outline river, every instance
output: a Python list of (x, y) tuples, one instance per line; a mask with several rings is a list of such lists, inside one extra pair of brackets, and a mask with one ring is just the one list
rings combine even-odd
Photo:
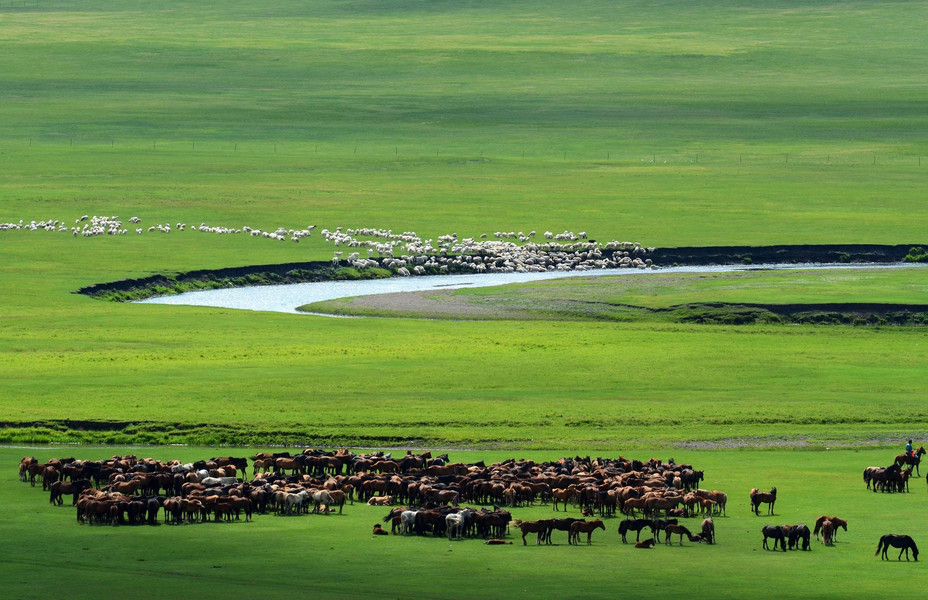
[(500, 273), (407, 277), (368, 280), (336, 281), (220, 289), (185, 293), (177, 295), (149, 298), (138, 303), (202, 306), (260, 311), (306, 314), (296, 310), (299, 306), (338, 298), (390, 293), (471, 287), (483, 287), (560, 278), (614, 275), (627, 276), (646, 276), (657, 273), (702, 273), (781, 269), (795, 269), (902, 268), (913, 266), (909, 263), (875, 264), (858, 264), (821, 264), (688, 266), (663, 268), (656, 270), (622, 269), (606, 269), (591, 271), (558, 271), (535, 273)]

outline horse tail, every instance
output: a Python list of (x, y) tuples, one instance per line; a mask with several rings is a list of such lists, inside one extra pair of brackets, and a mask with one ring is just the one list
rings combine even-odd
[(873, 556), (877, 556), (882, 548), (882, 547), (884, 543), (884, 537), (879, 540), (878, 546)]

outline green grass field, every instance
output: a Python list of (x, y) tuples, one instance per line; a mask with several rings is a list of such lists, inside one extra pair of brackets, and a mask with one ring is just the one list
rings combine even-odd
[[(745, 597), (765, 588), (770, 597), (809, 598), (840, 598), (912, 593), (917, 587), (921, 562), (882, 561), (873, 555), (881, 534), (908, 533), (923, 547), (927, 531), (923, 518), (923, 481), (913, 480), (910, 494), (876, 494), (866, 489), (860, 475), (866, 466), (891, 462), (894, 451), (675, 451), (674, 457), (706, 471), (705, 487), (728, 493), (727, 517), (715, 517), (718, 544), (709, 546), (686, 541), (645, 551), (621, 543), (617, 530), (620, 518), (605, 519), (606, 531), (595, 531), (591, 546), (567, 546), (565, 532), (554, 532), (552, 546), (521, 545), (521, 536), (513, 527), (512, 546), (487, 547), (479, 540), (450, 541), (432, 537), (371, 536), (371, 528), (389, 509), (358, 504), (345, 506), (343, 515), (255, 516), (253, 522), (118, 527), (77, 525), (72, 506), (49, 506), (47, 493), (19, 482), (14, 471), (22, 455), (35, 455), (42, 461), (70, 450), (87, 459), (131, 452), (144, 456), (193, 460), (217, 455), (217, 449), (14, 448), (0, 451), (5, 508), (0, 517), (7, 539), (17, 539), (16, 552), (7, 549), (0, 569), (12, 598), (43, 598), (63, 584), (72, 586), (69, 595), (87, 598), (101, 593), (132, 594), (144, 584), (148, 598), (172, 598), (193, 593), (211, 599), (239, 592), (275, 596), (309, 592), (330, 597), (453, 598), (494, 598), (550, 596), (554, 587), (563, 598), (615, 597), (616, 590), (648, 597), (658, 595)], [(849, 530), (839, 532), (835, 546), (827, 547), (812, 539), (812, 552), (775, 552), (762, 549), (761, 527), (766, 524), (813, 523), (821, 513), (846, 518)], [(754, 516), (747, 499), (750, 488), (779, 488), (773, 516)], [(550, 504), (511, 508), (512, 516), (526, 520), (556, 516)], [(452, 452), (452, 461), (501, 460), (516, 455), (496, 452)], [(541, 461), (574, 455), (569, 452), (545, 451), (517, 455)], [(689, 529), (698, 529), (701, 518), (683, 522)], [(621, 452), (626, 457), (647, 459), (650, 455)], [(620, 451), (596, 453), (617, 458)], [(580, 511), (571, 507), (567, 514), (576, 517)]]
[[(928, 146), (923, 47), (927, 2), (602, 2), (297, 2), (208, 4), (170, 0), (151, 6), (117, 0), (0, 2), (3, 49), (0, 116), (0, 223), (57, 219), (70, 226), (81, 215), (139, 216), (145, 229), (158, 223), (285, 228), (383, 227), (432, 237), (453, 232), (463, 237), (503, 230), (586, 230), (595, 240), (630, 239), (649, 246), (871, 243), (926, 245)], [(510, 453), (568, 448), (661, 455), (708, 447), (808, 447), (810, 451), (708, 451), (697, 455), (734, 499), (752, 487), (778, 486), (798, 501), (783, 506), (784, 521), (809, 520), (833, 506), (861, 521), (837, 548), (782, 557), (760, 552), (759, 520), (734, 507), (732, 545), (680, 549), (682, 563), (665, 563), (618, 546), (613, 526), (597, 549), (559, 547), (523, 560), (501, 562), (476, 542), (447, 549), (440, 540), (367, 540), (370, 513), (357, 510), (329, 532), (307, 517), (295, 527), (266, 518), (250, 526), (92, 530), (72, 524), (73, 515), (13, 480), (18, 448), (4, 448), (3, 526), (9, 540), (0, 563), (15, 598), (48, 597), (64, 587), (78, 597), (137, 590), (141, 575), (166, 572), (149, 595), (214, 597), (239, 590), (306, 591), (286, 578), (298, 572), (328, 596), (526, 596), (561, 589), (567, 597), (613, 596), (617, 588), (651, 596), (673, 591), (692, 595), (838, 597), (917, 592), (917, 579), (872, 557), (877, 535), (900, 528), (918, 537), (916, 495), (876, 496), (863, 492), (859, 473), (910, 438), (928, 438), (925, 333), (916, 327), (734, 326), (509, 319), (471, 323), (404, 318), (359, 320), (102, 302), (72, 293), (85, 285), (164, 272), (329, 259), (334, 249), (316, 235), (298, 244), (187, 231), (84, 239), (65, 233), (0, 230), (0, 443), (380, 445), (485, 449)], [(635, 291), (572, 282), (562, 295), (641, 304), (729, 300), (735, 298), (923, 303), (924, 270), (890, 274), (792, 277), (678, 279), (659, 276)], [(133, 564), (129, 579), (107, 569), (116, 557)], [(699, 573), (686, 583), (670, 576), (681, 572)]]

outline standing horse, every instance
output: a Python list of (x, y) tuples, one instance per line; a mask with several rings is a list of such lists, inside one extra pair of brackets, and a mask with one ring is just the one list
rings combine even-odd
[(838, 528), (840, 527), (847, 531), (847, 521), (835, 516), (828, 516), (822, 515), (816, 520), (815, 527), (813, 532), (817, 540), (819, 540), (819, 536), (822, 529), (823, 524), (826, 520), (830, 520), (833, 524), (833, 532), (832, 541), (836, 541), (836, 533)]
[(591, 545), (591, 537), (594, 530), (598, 528), (605, 531), (605, 527), (603, 521), (599, 519), (587, 522), (585, 521), (576, 521), (571, 524), (569, 532), (568, 542), (578, 546), (580, 533), (587, 532), (587, 545)]
[(750, 498), (753, 510), (756, 515), (759, 515), (759, 506), (761, 503), (765, 503), (769, 504), (768, 509), (768, 515), (773, 515), (774, 504), (776, 503), (777, 491), (776, 487), (773, 487), (770, 492), (759, 492), (757, 488), (751, 489)]
[(551, 520), (525, 521), (518, 521), (514, 524), (520, 529), (522, 533), (523, 545), (527, 545), (526, 539), (526, 535), (530, 533), (536, 533), (536, 545), (541, 544), (545, 537), (551, 526)]
[(912, 550), (914, 560), (917, 561), (918, 553), (917, 547), (913, 539), (907, 535), (888, 534), (882, 536), (879, 541), (878, 546), (874, 555), (878, 554), (882, 551), (881, 560), (888, 560), (887, 551), (890, 546), (901, 549), (898, 558), (899, 561), (903, 552), (905, 552), (908, 562), (909, 558), (908, 550)]
[(906, 454), (897, 455), (893, 463), (899, 466), (906, 465), (914, 466), (918, 476), (920, 476), (919, 467), (921, 456), (927, 452), (923, 446), (920, 446), (911, 456)]
[(636, 542), (640, 541), (640, 533), (642, 529), (651, 527), (652, 521), (649, 519), (624, 519), (620, 524), (618, 528), (618, 533), (621, 535), (623, 543), (627, 543), (626, 535), (630, 531), (636, 531)]

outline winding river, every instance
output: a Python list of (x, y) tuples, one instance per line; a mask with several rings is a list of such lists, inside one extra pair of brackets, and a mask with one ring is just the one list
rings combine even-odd
[(200, 306), (304, 314), (322, 314), (299, 312), (297, 307), (311, 303), (346, 297), (403, 292), (495, 286), (507, 284), (560, 278), (614, 275), (627, 276), (645, 276), (656, 273), (702, 273), (781, 269), (909, 268), (911, 263), (875, 264), (817, 264), (757, 265), (744, 266), (732, 265), (669, 267), (657, 270), (609, 269), (590, 271), (558, 271), (535, 273), (503, 273), (406, 277), (370, 280), (336, 281), (220, 289), (185, 293), (177, 295), (151, 298), (139, 301), (143, 303)]

